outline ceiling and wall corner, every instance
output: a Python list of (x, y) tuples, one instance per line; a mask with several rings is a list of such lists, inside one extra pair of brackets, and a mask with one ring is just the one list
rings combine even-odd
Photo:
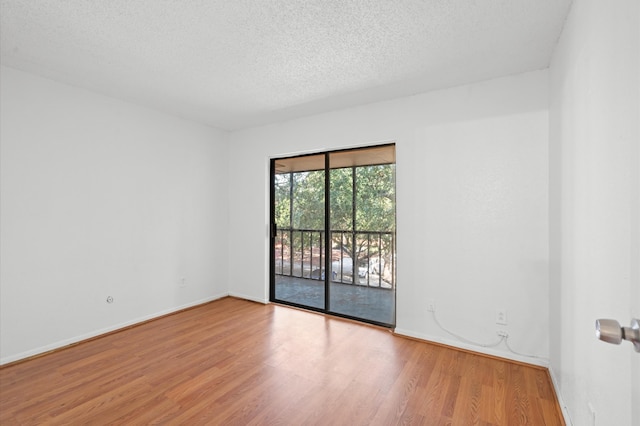
[(0, 48), (2, 64), (154, 107), (226, 130), (234, 130), (367, 103), (547, 68), (571, 0), (495, 0), (490, 2), (434, 0), (381, 0), (370, 2), (332, 0), (214, 1), (209, 2), (100, 0), (31, 1), (0, 0)]

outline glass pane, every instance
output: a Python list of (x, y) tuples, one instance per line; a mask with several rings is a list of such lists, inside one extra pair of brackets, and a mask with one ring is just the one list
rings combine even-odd
[(274, 243), (275, 261), (275, 299), (323, 310), (325, 305), (324, 265), (325, 174), (324, 169), (325, 155), (316, 155), (277, 160), (275, 164), (274, 189), (275, 196), (274, 203), (275, 220), (277, 231)]
[(331, 227), (335, 230), (351, 230), (353, 226), (353, 193), (352, 189), (353, 177), (352, 168), (340, 168), (330, 170), (330, 177), (331, 195), (330, 199), (331, 207)]
[(395, 164), (383, 162), (395, 160), (394, 146), (349, 151), (330, 154), (331, 174), (330, 198), (331, 204), (331, 237), (332, 251), (329, 311), (384, 324), (394, 324), (395, 318)]

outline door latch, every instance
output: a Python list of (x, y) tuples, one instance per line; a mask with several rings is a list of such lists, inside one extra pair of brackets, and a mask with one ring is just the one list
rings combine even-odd
[(627, 340), (633, 343), (636, 352), (640, 352), (640, 320), (635, 318), (631, 320), (631, 327), (621, 327), (618, 321), (611, 319), (600, 319), (596, 320), (596, 337), (603, 341), (614, 344), (620, 344), (623, 340)]

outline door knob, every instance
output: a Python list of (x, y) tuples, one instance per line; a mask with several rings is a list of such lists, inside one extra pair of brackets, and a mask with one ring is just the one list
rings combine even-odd
[(609, 319), (600, 319), (596, 320), (596, 337), (603, 341), (614, 344), (620, 344), (623, 340), (627, 340), (633, 343), (636, 352), (640, 352), (640, 320), (634, 318), (631, 321), (631, 327), (621, 327), (617, 320)]

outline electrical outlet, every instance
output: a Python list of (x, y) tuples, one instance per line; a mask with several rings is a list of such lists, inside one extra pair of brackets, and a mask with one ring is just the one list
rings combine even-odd
[(497, 331), (497, 333), (498, 336), (507, 338), (509, 336), (507, 331), (505, 330), (501, 330)]
[(506, 309), (498, 309), (496, 313), (496, 324), (505, 325), (507, 325), (507, 313)]
[(431, 299), (427, 300), (427, 311), (430, 312), (435, 312), (436, 308), (435, 300)]

